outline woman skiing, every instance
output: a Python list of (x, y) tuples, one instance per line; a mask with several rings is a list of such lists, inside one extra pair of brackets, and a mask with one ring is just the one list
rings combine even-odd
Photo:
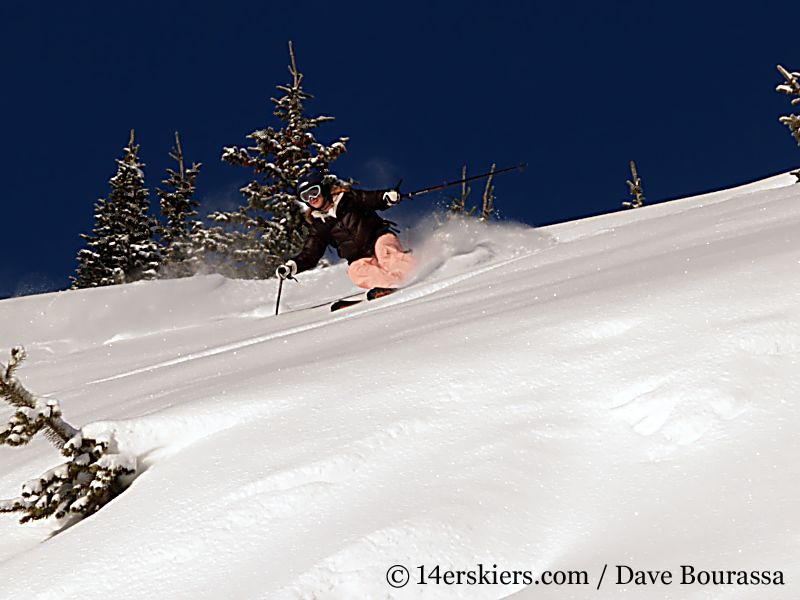
[(300, 200), (307, 206), (306, 219), (310, 226), (309, 234), (300, 253), (277, 268), (276, 275), (282, 279), (291, 277), (298, 273), (315, 267), (329, 245), (337, 249), (338, 255), (349, 263), (348, 274), (355, 285), (369, 290), (367, 298), (371, 300), (392, 292), (412, 275), (416, 265), (414, 258), (402, 247), (389, 222), (377, 215), (376, 211), (389, 209), (399, 202), (401, 195), (398, 189), (371, 191), (354, 189), (347, 187), (333, 187), (327, 183), (324, 172), (315, 169), (298, 182), (297, 190)]

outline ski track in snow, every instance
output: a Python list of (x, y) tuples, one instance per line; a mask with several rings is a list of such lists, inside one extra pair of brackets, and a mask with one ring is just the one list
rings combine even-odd
[[(237, 342), (222, 345), (202, 351), (100, 379), (89, 381), (85, 385), (94, 385), (113, 381), (146, 373), (192, 361), (202, 359), (264, 343), (272, 340), (305, 332), (362, 316), (376, 311), (385, 310), (398, 305), (425, 297), (464, 281), (529, 257), (532, 253), (528, 253), (496, 263), (431, 284), (414, 284), (387, 298), (365, 303), (348, 309), (342, 314), (327, 318), (305, 325), (291, 328)], [(295, 311), (282, 314), (291, 314)]]

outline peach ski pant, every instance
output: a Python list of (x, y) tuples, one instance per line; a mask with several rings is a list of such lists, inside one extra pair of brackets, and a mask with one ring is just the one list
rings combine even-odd
[(406, 281), (412, 274), (416, 266), (416, 261), (410, 254), (404, 250), (397, 236), (391, 233), (387, 233), (378, 238), (375, 244), (374, 256), (357, 260), (349, 265), (348, 274), (352, 281), (359, 287), (369, 289), (377, 287), (394, 288)]

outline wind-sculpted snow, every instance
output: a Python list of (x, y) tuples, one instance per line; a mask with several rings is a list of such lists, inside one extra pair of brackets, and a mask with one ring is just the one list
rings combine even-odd
[[(418, 277), (397, 294), (332, 314), (324, 302), (355, 292), (341, 264), (304, 273), (284, 286), (280, 316), (274, 316), (276, 281), (232, 281), (210, 276), (0, 301), (2, 345), (26, 344), (30, 357), (22, 376), (30, 390), (58, 400), (67, 418), (113, 434), (121, 450), (137, 457), (141, 474), (127, 491), (89, 519), (60, 532), (56, 523), (24, 527), (0, 518), (1, 597), (69, 598), (83, 596), (125, 598), (547, 598), (795, 598), (800, 575), (797, 443), (800, 334), (800, 188), (787, 176), (706, 196), (544, 228), (462, 221), (408, 233), (421, 267)], [(683, 563), (702, 569), (783, 570), (786, 586), (616, 586), (610, 573), (596, 591), (603, 564), (678, 571)], [(511, 571), (586, 570), (589, 586), (416, 585), (418, 567), (473, 571), (479, 564)], [(45, 447), (0, 452), (0, 497), (11, 495), (19, 482), (52, 466)], [(395, 564), (409, 567), (413, 582), (400, 590), (387, 585), (387, 570)]]

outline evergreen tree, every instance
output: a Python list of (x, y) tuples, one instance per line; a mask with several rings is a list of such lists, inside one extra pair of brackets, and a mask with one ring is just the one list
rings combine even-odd
[[(790, 101), (793, 106), (800, 105), (800, 72), (790, 72), (778, 64), (777, 69), (785, 79), (784, 83), (780, 84), (776, 87), (776, 91), (795, 97)], [(793, 115), (783, 116), (779, 118), (780, 122), (787, 126), (795, 139), (800, 146), (800, 115)], [(800, 181), (800, 169), (792, 173)]]
[(168, 177), (162, 182), (168, 189), (156, 189), (160, 200), (160, 210), (165, 223), (158, 228), (162, 246), (161, 250), (162, 258), (161, 275), (169, 277), (185, 277), (195, 274), (202, 263), (204, 240), (204, 229), (201, 221), (196, 220), (199, 203), (194, 197), (196, 190), (195, 182), (202, 164), (194, 163), (187, 169), (185, 165), (179, 134), (175, 132), (175, 146), (169, 154), (178, 164), (178, 170), (167, 169)]
[(107, 198), (98, 200), (95, 206), (95, 224), (92, 234), (80, 234), (89, 247), (80, 250), (77, 257), (79, 264), (75, 276), (71, 278), (73, 289), (102, 286), (154, 278), (160, 262), (157, 245), (154, 236), (154, 222), (148, 214), (149, 204), (148, 191), (144, 186), (143, 164), (138, 159), (139, 146), (134, 143), (134, 131), (131, 130), (130, 140), (122, 159), (117, 159), (117, 174), (109, 180), (111, 191)]
[(289, 45), (291, 83), (276, 87), (284, 94), (280, 99), (271, 98), (275, 106), (273, 114), (284, 126), (279, 129), (269, 127), (255, 131), (247, 136), (255, 145), (246, 148), (225, 147), (222, 156), (223, 161), (253, 169), (257, 177), (241, 189), (247, 203), (236, 212), (218, 212), (209, 217), (219, 225), (209, 231), (211, 248), (234, 268), (237, 277), (271, 277), (277, 265), (301, 248), (306, 232), (304, 208), (297, 200), (295, 186), (300, 177), (314, 168), (327, 169), (329, 164), (345, 152), (348, 138), (342, 137), (329, 146), (316, 141), (314, 130), (322, 124), (334, 120), (331, 116), (308, 117), (304, 113), (304, 103), (313, 97), (302, 88), (303, 77), (297, 68), (291, 41)]
[(635, 162), (633, 160), (629, 162), (632, 175), (632, 179), (627, 181), (629, 188), (630, 195), (632, 196), (632, 201), (623, 201), (623, 206), (627, 208), (641, 208), (644, 204), (645, 197), (643, 192), (642, 183), (636, 168)]

